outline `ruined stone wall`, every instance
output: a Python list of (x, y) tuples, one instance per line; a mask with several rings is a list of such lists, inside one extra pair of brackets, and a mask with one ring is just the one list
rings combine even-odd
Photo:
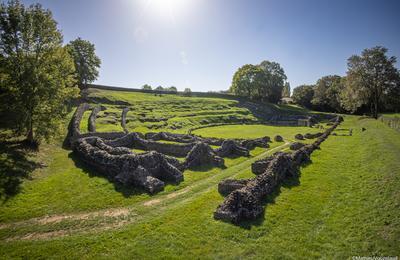
[(133, 132), (126, 135), (120, 138), (112, 140), (107, 141), (107, 144), (116, 147), (126, 147), (144, 150), (149, 151), (156, 151), (165, 154), (178, 157), (185, 157), (195, 145), (195, 143), (180, 144), (164, 143), (144, 139), (139, 136), (138, 133)]
[(86, 111), (90, 109), (90, 105), (86, 103), (81, 103), (77, 108), (74, 113), (69, 124), (68, 129), (68, 133), (63, 145), (70, 146), (71, 146), (72, 142), (79, 136), (81, 135), (80, 130), (80, 123), (85, 112)]
[(124, 107), (126, 108), (123, 108), (122, 112), (121, 121), (121, 125), (125, 133), (128, 133), (129, 132), (126, 126), (126, 120), (127, 114), (129, 111), (129, 107)]
[(177, 183), (183, 180), (183, 173), (177, 168), (179, 165), (179, 161), (172, 158), (168, 158), (162, 154), (155, 152), (151, 152), (138, 155), (132, 153), (129, 149), (109, 146), (102, 139), (95, 137), (79, 138), (74, 147), (74, 151), (79, 157), (83, 161), (105, 175), (112, 180), (119, 182), (125, 185), (141, 187), (150, 193), (154, 193), (163, 189), (165, 185), (164, 181), (169, 181)]
[(238, 223), (243, 220), (248, 219), (254, 219), (260, 216), (264, 210), (262, 203), (263, 199), (274, 191), (282, 182), (286, 178), (298, 176), (300, 166), (310, 160), (310, 155), (314, 150), (319, 148), (320, 145), (340, 123), (342, 119), (338, 117), (332, 127), (328, 129), (312, 144), (306, 145), (292, 153), (276, 153), (262, 162), (259, 161), (252, 165), (252, 171), (260, 175), (247, 181), (245, 185), (235, 185), (240, 188), (234, 191), (231, 184), (226, 190), (233, 190), (218, 207), (214, 213), (214, 218), (234, 223)]
[(96, 122), (97, 114), (103, 109), (99, 106), (97, 106), (93, 108), (88, 120), (88, 131), (91, 132), (96, 132)]

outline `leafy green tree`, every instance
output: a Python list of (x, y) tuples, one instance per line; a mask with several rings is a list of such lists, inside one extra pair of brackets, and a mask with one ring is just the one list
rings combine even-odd
[(343, 112), (341, 105), (340, 94), (344, 87), (343, 81), (341, 76), (335, 75), (328, 75), (330, 76), (325, 76), (319, 79), (316, 84), (314, 88), (314, 96), (311, 102), (312, 102), (313, 106), (318, 110), (326, 111), (339, 112)]
[(399, 87), (399, 73), (394, 65), (396, 62), (396, 56), (388, 57), (386, 48), (378, 46), (370, 49), (365, 49), (361, 54), (361, 56), (355, 55), (351, 56), (348, 60), (348, 68), (345, 87), (341, 95), (343, 107), (352, 112), (354, 112), (361, 107), (369, 107), (372, 116), (377, 118), (382, 106), (385, 101), (386, 94), (395, 92)]
[(249, 64), (246, 64), (240, 68), (236, 71), (233, 77), (232, 83), (230, 88), (230, 92), (234, 94), (239, 96), (243, 96), (251, 98), (253, 95), (254, 97), (255, 89), (253, 83), (258, 74), (259, 75), (263, 74), (263, 71), (257, 66)]
[(142, 89), (145, 90), (152, 90), (152, 87), (150, 85), (146, 84), (142, 86)]
[(286, 82), (283, 88), (282, 95), (282, 97), (290, 97), (291, 92), (290, 83), (288, 82)]
[(311, 100), (313, 99), (314, 91), (314, 86), (312, 85), (302, 85), (295, 88), (294, 88), (292, 97), (294, 102), (304, 107), (308, 108), (312, 108), (312, 105)]
[(177, 93), (178, 91), (176, 87), (174, 86), (172, 86), (167, 89), (169, 92)]
[(255, 65), (247, 64), (238, 69), (235, 73), (233, 77), (232, 83), (230, 88), (230, 92), (236, 95), (248, 97), (252, 99), (277, 103), (281, 99), (283, 87), (286, 77), (283, 70), (278, 63), (274, 62), (264, 61), (259, 65)]
[(7, 97), (2, 105), (8, 112), (12, 111), (15, 129), (18, 133), (26, 135), (28, 141), (33, 144), (44, 138), (49, 139), (60, 126), (60, 121), (67, 113), (65, 102), (77, 95), (79, 90), (76, 86), (76, 82), (73, 76), (75, 70), (73, 61), (67, 50), (62, 47), (62, 34), (57, 28), (57, 24), (50, 11), (42, 8), (40, 4), (36, 4), (26, 7), (18, 1), (11, 1), (7, 4), (1, 3), (0, 8), (0, 65), (1, 73), (0, 89), (3, 97)]
[(190, 88), (185, 88), (183, 94), (185, 96), (191, 96), (192, 94), (192, 92)]
[(287, 80), (287, 76), (286, 76), (284, 71), (280, 64), (276, 62), (266, 61), (262, 61), (259, 66), (265, 71), (267, 80), (264, 85), (264, 92), (268, 94), (267, 95), (266, 97), (268, 101), (275, 103), (279, 102), (282, 98), (282, 94), (285, 82)]
[(164, 91), (164, 88), (161, 86), (156, 87), (154, 90), (157, 91)]
[(96, 55), (95, 51), (95, 47), (92, 43), (79, 37), (75, 40), (71, 41), (67, 45), (68, 50), (74, 61), (76, 72), (76, 78), (78, 82), (81, 89), (87, 88), (87, 84), (93, 82), (98, 78), (99, 74), (99, 70), (101, 63), (100, 58)]

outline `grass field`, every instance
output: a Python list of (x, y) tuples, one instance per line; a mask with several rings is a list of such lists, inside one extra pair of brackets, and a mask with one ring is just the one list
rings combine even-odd
[[(336, 132), (337, 136), (331, 135), (312, 156), (312, 163), (302, 168), (300, 179), (287, 181), (276, 193), (266, 199), (266, 210), (263, 218), (237, 226), (214, 220), (212, 214), (223, 198), (217, 191), (217, 183), (224, 178), (246, 178), (254, 176), (250, 170), (251, 163), (274, 152), (287, 149), (288, 142), (273, 142), (270, 148), (253, 150), (250, 157), (226, 158), (226, 169), (204, 167), (184, 172), (185, 180), (178, 185), (168, 185), (164, 191), (152, 196), (138, 191), (116, 186), (80, 163), (69, 150), (64, 150), (57, 144), (46, 144), (32, 160), (45, 162), (46, 166), (33, 170), (21, 184), (19, 192), (3, 200), (0, 206), (0, 258), (6, 259), (19, 258), (123, 258), (144, 258), (257, 258), (304, 259), (317, 258), (340, 259), (355, 256), (390, 256), (399, 255), (400, 249), (400, 190), (400, 134), (377, 120), (346, 115), (345, 120)], [(193, 131), (197, 135), (230, 138), (251, 138), (281, 134), (286, 141), (292, 141), (294, 134), (318, 131), (314, 129), (297, 127), (279, 127), (253, 124), (249, 125), (229, 125), (204, 128)], [(115, 101), (122, 100), (140, 108), (137, 102), (142, 102), (143, 107), (155, 105), (158, 98), (176, 100), (176, 106), (181, 106), (180, 97), (165, 95), (161, 97), (139, 93), (122, 94), (118, 92), (109, 97)], [(219, 99), (209, 99), (193, 98), (193, 103), (199, 102), (198, 112), (211, 117), (218, 111)], [(229, 100), (224, 100), (222, 111), (239, 109)], [(171, 106), (168, 110), (173, 120), (179, 118), (177, 112)], [(147, 130), (146, 121), (137, 121), (137, 129)], [(185, 132), (191, 125), (184, 123), (185, 127), (174, 130)], [(346, 136), (348, 128), (353, 128), (353, 136)], [(2, 160), (12, 160), (11, 154), (5, 154)], [(153, 108), (154, 116), (159, 114)], [(362, 133), (361, 127), (368, 129)]]

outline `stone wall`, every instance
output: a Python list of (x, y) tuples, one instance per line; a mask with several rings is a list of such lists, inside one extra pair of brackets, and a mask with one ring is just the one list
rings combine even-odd
[(96, 123), (97, 115), (101, 110), (105, 110), (105, 107), (97, 106), (95, 106), (92, 110), (92, 111), (88, 120), (88, 131), (94, 133), (92, 132), (96, 132)]
[(83, 161), (105, 175), (112, 180), (119, 182), (125, 185), (141, 187), (151, 194), (162, 190), (165, 185), (164, 181), (168, 181), (178, 183), (183, 180), (183, 173), (177, 168), (179, 165), (179, 161), (173, 158), (169, 158), (160, 153), (152, 152), (137, 155), (133, 153), (128, 149), (119, 147), (113, 147), (108, 145), (98, 137), (79, 138), (74, 147), (74, 151), (79, 157)]
[(246, 185), (241, 187), (238, 184), (239, 189), (232, 191), (218, 207), (214, 213), (214, 218), (234, 223), (238, 223), (243, 220), (250, 219), (254, 219), (260, 216), (264, 210), (262, 203), (266, 196), (270, 194), (282, 183), (284, 179), (298, 176), (300, 166), (310, 160), (310, 155), (314, 150), (319, 148), (320, 145), (340, 123), (342, 119), (338, 117), (332, 127), (328, 129), (312, 144), (307, 145), (291, 153), (284, 153), (282, 152), (276, 153), (262, 162), (258, 161), (252, 166), (252, 170), (259, 174), (257, 177), (247, 180)]
[(86, 103), (81, 103), (77, 108), (74, 113), (69, 124), (68, 129), (68, 133), (66, 139), (64, 143), (66, 146), (70, 146), (73, 141), (78, 137), (81, 135), (80, 130), (80, 125), (83, 115), (86, 111), (90, 109), (90, 105)]
[(121, 126), (126, 134), (127, 133), (129, 132), (126, 126), (126, 120), (127, 114), (129, 111), (129, 107), (125, 107), (125, 109), (124, 107), (122, 111), (121, 122)]

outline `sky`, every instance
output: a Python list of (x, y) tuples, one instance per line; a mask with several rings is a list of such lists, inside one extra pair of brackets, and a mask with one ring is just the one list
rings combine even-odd
[(347, 60), (351, 55), (360, 54), (363, 49), (380, 45), (389, 49), (389, 54), (400, 58), (400, 0), (378, 0), (290, 0), (83, 0), (46, 0), (40, 1), (22, 0), (25, 5), (38, 2), (46, 8), (50, 9), (64, 36), (64, 44), (79, 37), (95, 44), (97, 54), (102, 62), (99, 79), (94, 83), (99, 84), (132, 88), (140, 88), (145, 84), (164, 87), (175, 86), (180, 90), (188, 87), (195, 91), (214, 91), (227, 90), (230, 86), (233, 75), (238, 68), (246, 64), (259, 64), (262, 60), (277, 61), (284, 69), (292, 88), (302, 84), (313, 84), (322, 76), (334, 74), (345, 75), (347, 67)]

